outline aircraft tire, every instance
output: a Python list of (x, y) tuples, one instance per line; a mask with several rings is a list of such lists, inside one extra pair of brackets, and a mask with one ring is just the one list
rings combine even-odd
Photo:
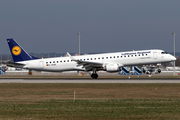
[(93, 79), (97, 79), (98, 78), (98, 74), (92, 73), (91, 76)]

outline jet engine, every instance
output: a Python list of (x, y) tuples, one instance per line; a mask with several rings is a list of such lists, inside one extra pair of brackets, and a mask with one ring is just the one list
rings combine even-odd
[(120, 70), (119, 65), (114, 63), (109, 63), (107, 64), (103, 67), (103, 71), (104, 70), (108, 72), (119, 72)]
[(155, 74), (160, 74), (161, 73), (161, 69), (157, 68), (159, 69), (152, 68), (146, 69), (148, 68), (142, 68), (143, 73), (148, 74), (152, 74), (150, 73), (155, 72)]
[(156, 70), (159, 72), (157, 73), (161, 73), (161, 69)]
[(160, 74), (161, 73), (161, 69), (156, 69), (155, 73), (158, 74), (159, 73)]

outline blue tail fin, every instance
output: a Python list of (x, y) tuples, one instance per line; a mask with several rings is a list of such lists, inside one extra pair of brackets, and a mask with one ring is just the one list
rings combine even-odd
[(36, 59), (36, 58), (28, 54), (14, 39), (7, 39), (8, 44), (10, 49), (10, 51), (12, 55), (14, 62), (18, 62), (23, 61)]

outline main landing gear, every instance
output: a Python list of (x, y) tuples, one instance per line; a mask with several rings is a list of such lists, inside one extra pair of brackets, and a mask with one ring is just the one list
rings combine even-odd
[(91, 73), (91, 78), (96, 79), (98, 78), (98, 74), (96, 73), (96, 69), (94, 69), (92, 75)]

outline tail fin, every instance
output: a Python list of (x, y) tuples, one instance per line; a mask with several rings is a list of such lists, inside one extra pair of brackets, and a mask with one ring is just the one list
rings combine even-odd
[(8, 44), (10, 49), (10, 51), (12, 55), (14, 62), (18, 62), (22, 61), (31, 60), (35, 59), (35, 58), (28, 54), (14, 39), (7, 39)]

